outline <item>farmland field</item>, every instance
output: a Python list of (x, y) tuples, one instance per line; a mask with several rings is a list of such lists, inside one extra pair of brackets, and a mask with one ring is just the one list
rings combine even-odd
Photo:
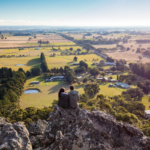
[[(44, 106), (50, 106), (53, 101), (53, 100), (58, 99), (58, 91), (61, 87), (65, 87), (68, 93), (69, 89), (69, 85), (60, 81), (45, 83), (45, 82), (41, 76), (40, 77), (36, 77), (28, 79), (26, 83), (25, 84), (25, 89), (29, 89), (28, 84), (33, 81), (41, 81), (39, 85), (37, 87), (36, 85), (32, 88), (36, 88), (35, 87), (41, 90), (41, 92), (34, 94), (25, 94), (23, 93), (20, 99), (20, 102), (21, 108), (25, 108), (31, 106), (33, 106), (37, 108), (40, 108)], [(82, 94), (84, 92), (83, 89), (83, 85), (75, 85), (76, 90), (78, 91)]]
[[(75, 43), (71, 42), (71, 41), (64, 38), (59, 35), (55, 34), (44, 35), (38, 34), (37, 34), (35, 39), (34, 36), (10, 36), (6, 38), (8, 39), (0, 39), (0, 48), (5, 47), (3, 48), (8, 47), (23, 47), (32, 46), (36, 46), (40, 45), (38, 43), (39, 40), (45, 41), (49, 41), (50, 43), (50, 45), (75, 45)], [(28, 39), (31, 38), (30, 40)]]
[[(81, 49), (83, 53), (84, 52), (86, 51), (86, 50), (79, 46), (58, 46), (59, 45), (52, 47), (53, 46), (49, 47), (40, 47), (40, 49), (34, 48), (26, 48), (23, 50), (18, 51), (20, 50), (18, 49), (4, 49), (0, 50), (0, 55), (7, 55), (5, 56), (11, 55), (20, 56), (18, 55), (33, 56), (39, 56), (41, 53), (42, 51), (46, 56), (50, 56), (50, 54), (57, 53), (55, 54), (60, 54), (61, 52), (65, 50), (70, 50), (68, 49), (73, 48), (73, 51), (71, 52), (75, 52), (77, 49)], [(54, 51), (53, 48), (55, 48), (56, 50), (60, 50), (58, 51)]]
[(123, 51), (118, 51), (116, 52), (112, 52), (106, 53), (107, 55), (115, 59), (125, 59), (126, 61), (133, 62), (138, 62), (139, 60), (139, 56), (142, 56), (144, 58), (140, 61), (142, 62), (146, 63), (144, 62), (150, 62), (150, 57), (147, 56), (140, 53), (138, 53), (130, 51), (121, 52)]
[[(83, 55), (82, 53), (87, 51), (80, 46), (75, 43), (64, 38), (57, 34), (51, 34), (47, 35), (37, 34), (36, 38), (29, 36), (8, 36), (6, 40), (0, 39), (0, 47), (13, 47), (14, 45), (18, 47), (25, 47), (21, 50), (18, 48), (4, 48), (0, 50), (0, 56), (4, 55), (6, 56), (0, 59), (0, 67), (6, 67), (14, 69), (12, 70), (17, 70), (21, 68), (25, 71), (29, 70), (33, 67), (41, 67), (40, 55), (42, 51), (45, 56), (48, 67), (50, 69), (55, 67), (56, 68), (64, 67), (66, 65), (70, 66), (72, 69), (78, 67), (73, 65), (73, 57), (77, 56), (78, 59), (77, 62), (84, 61), (88, 64), (89, 67), (96, 67), (96, 65), (93, 65), (93, 59), (98, 62), (104, 60), (100, 56), (95, 54), (91, 53), (92, 51), (88, 54)], [(24, 90), (20, 99), (20, 105), (22, 109), (28, 107), (33, 106), (37, 108), (40, 108), (44, 106), (50, 106), (53, 101), (58, 99), (58, 91), (61, 87), (65, 87), (68, 93), (69, 89), (69, 84), (65, 82), (61, 81), (55, 81), (46, 83), (44, 79), (43, 75), (40, 76), (28, 78), (25, 84), (24, 89), (25, 90), (29, 88), (38, 88), (41, 92), (34, 94), (24, 94)], [(116, 59), (124, 59), (130, 62), (135, 62), (139, 61), (140, 54), (143, 58), (140, 62), (149, 62), (149, 58), (132, 50), (133, 49), (137, 49), (140, 45), (135, 43), (135, 39), (141, 38), (141, 36), (137, 37), (138, 36), (132, 36), (129, 43), (125, 44), (121, 43), (125, 48), (130, 47), (130, 49), (132, 44), (132, 49), (128, 51), (122, 51), (118, 50), (114, 52), (107, 53), (107, 55), (112, 57)], [(100, 92), (96, 94), (103, 94), (109, 96), (120, 95), (125, 89), (114, 87), (110, 88), (108, 83), (98, 83), (100, 88)], [(80, 84), (74, 84), (76, 90), (81, 94), (83, 94), (85, 85), (82, 81), (84, 77), (88, 77), (93, 78), (89, 73), (83, 76)], [(96, 48), (105, 48), (110, 49), (116, 47), (116, 44), (111, 44), (109, 45), (92, 45)], [(114, 38), (123, 37), (128, 34), (113, 34), (113, 37), (110, 33), (110, 35), (102, 36), (104, 38)], [(69, 34), (76, 39), (82, 39), (84, 33), (79, 34)], [(147, 109), (149, 104), (148, 100), (148, 96), (144, 96), (142, 101), (146, 106)], [(89, 39), (93, 40), (93, 36), (96, 37), (100, 36), (100, 34), (93, 34), (90, 36), (85, 36), (85, 39)], [(33, 81), (40, 81), (40, 85), (35, 85), (30, 87), (29, 84)], [(47, 41), (51, 42), (48, 44), (40, 44), (36, 43), (40, 40)], [(147, 49), (150, 45), (150, 44), (142, 44), (141, 47)], [(66, 55), (68, 54), (62, 55), (67, 52), (72, 53), (76, 53), (77, 55)], [(117, 79), (117, 75), (111, 75), (112, 79)], [(103, 66), (103, 69), (109, 69), (111, 66)], [(18, 64), (24, 64), (24, 66), (15, 66)], [(131, 86), (135, 89), (136, 84)], [(78, 49), (80, 49), (80, 54), (78, 55)], [(52, 57), (55, 52), (56, 56)], [(120, 74), (126, 74), (125, 72)], [(29, 37), (31, 38), (29, 42)]]
[[(23, 64), (26, 66), (21, 66), (25, 71), (28, 70), (29, 70), (33, 67), (39, 67), (40, 65), (40, 55), (42, 51), (45, 55), (49, 55), (55, 52), (53, 52), (49, 50), (31, 50), (23, 53), (24, 50), (23, 50), (19, 52), (19, 50), (12, 50), (13, 52), (10, 54), (14, 54), (15, 52), (19, 55), (26, 55), (28, 56), (20, 57), (16, 57), (4, 58), (0, 58), (0, 66), (7, 67), (9, 67), (15, 70), (19, 70), (17, 69), (21, 67), (19, 66), (15, 66), (18, 64)], [(65, 67), (63, 66), (68, 65), (73, 68), (76, 66), (72, 66), (74, 55), (70, 55), (66, 56), (58, 56), (52, 57), (46, 56), (46, 60), (49, 68), (57, 67), (57, 68), (61, 67)], [(96, 55), (97, 54), (90, 54), (88, 55), (78, 55), (78, 62), (82, 60), (86, 59), (89, 66), (91, 67), (93, 62), (92, 60), (95, 59), (102, 60), (102, 58), (101, 57)], [(10, 50), (6, 50), (6, 53), (8, 53), (8, 51), (12, 51)], [(5, 54), (5, 50), (4, 49), (3, 54)], [(59, 52), (56, 52), (56, 54), (59, 54)], [(35, 56), (32, 56), (33, 55)]]
[(107, 48), (107, 49), (111, 48), (115, 48), (116, 46), (116, 44), (110, 44), (108, 45), (92, 45), (93, 47), (97, 49), (100, 48)]
[[(33, 106), (37, 108), (40, 108), (44, 106), (51, 106), (51, 104), (53, 101), (54, 100), (58, 100), (58, 90), (62, 87), (64, 87), (68, 93), (69, 91), (69, 84), (65, 83), (61, 81), (48, 82), (48, 83), (45, 82), (42, 76), (40, 76), (38, 77), (30, 78), (26, 81), (24, 89), (32, 88), (36, 88), (40, 89), (41, 92), (34, 94), (25, 94), (23, 93), (20, 99), (20, 102), (21, 108), (24, 108)], [(107, 84), (99, 84), (100, 89), (101, 89), (99, 93), (97, 94), (103, 94), (107, 96), (108, 96), (120, 95), (125, 89), (117, 88), (112, 88), (108, 87), (109, 83), (105, 83)], [(84, 92), (84, 88), (85, 84), (80, 84), (82, 85), (75, 84), (75, 89), (81, 94), (85, 93)], [(32, 82), (33, 81), (40, 81), (40, 84), (36, 86), (37, 85), (35, 85), (31, 87), (28, 84)]]

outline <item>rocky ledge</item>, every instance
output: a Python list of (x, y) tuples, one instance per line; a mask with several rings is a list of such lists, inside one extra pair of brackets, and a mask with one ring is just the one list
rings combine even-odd
[(31, 149), (38, 150), (150, 150), (150, 138), (144, 136), (142, 132), (137, 128), (131, 125), (119, 122), (117, 122), (115, 118), (111, 115), (105, 113), (101, 111), (94, 111), (90, 112), (79, 108), (77, 109), (68, 109), (68, 110), (60, 108), (56, 104), (52, 113), (50, 113), (49, 119), (48, 123), (42, 120), (38, 120), (36, 123), (32, 123), (29, 128), (29, 134), (24, 125), (23, 126), (20, 122), (12, 124), (7, 121), (6, 119), (0, 118), (0, 150), (33, 150)]

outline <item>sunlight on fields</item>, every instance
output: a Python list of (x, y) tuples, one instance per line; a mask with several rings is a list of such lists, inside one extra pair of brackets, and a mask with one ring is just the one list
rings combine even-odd
[[(34, 94), (25, 94), (23, 93), (20, 99), (20, 104), (21, 108), (24, 108), (33, 106), (37, 108), (42, 108), (44, 106), (51, 106), (51, 103), (56, 99), (57, 101), (58, 97), (58, 92), (61, 87), (65, 87), (67, 92), (69, 92), (69, 84), (65, 83), (61, 81), (57, 81), (46, 83), (43, 78), (44, 77), (39, 76), (38, 77), (34, 77), (27, 80), (24, 87), (25, 90), (29, 88), (36, 88), (40, 89), (41, 92)], [(83, 86), (84, 85), (75, 85), (75, 89), (81, 94), (83, 94), (84, 93)], [(39, 85), (29, 86), (28, 84), (32, 82), (33, 81), (40, 81), (40, 83)]]
[[(50, 82), (46, 83), (43, 78), (42, 76), (36, 76), (38, 77), (33, 77), (28, 79), (25, 84), (24, 89), (25, 90), (29, 88), (36, 88), (40, 89), (41, 92), (34, 94), (25, 94), (23, 93), (20, 99), (20, 104), (21, 108), (24, 108), (33, 106), (37, 108), (40, 108), (44, 106), (50, 106), (53, 101), (58, 99), (58, 92), (61, 87), (64, 87), (68, 93), (69, 91), (69, 84), (62, 81), (58, 81)], [(105, 83), (103, 84), (99, 84), (100, 90), (99, 94), (103, 94), (107, 96), (121, 95), (119, 94), (123, 93), (121, 92), (127, 90), (115, 87), (117, 88), (112, 88), (108, 87), (109, 85), (109, 83)], [(85, 93), (84, 92), (84, 90), (85, 84), (80, 84), (82, 85), (75, 84), (75, 90), (76, 90), (81, 94)], [(40, 81), (40, 84), (38, 85), (33, 85), (29, 86), (29, 82), (30, 83), (33, 81)]]

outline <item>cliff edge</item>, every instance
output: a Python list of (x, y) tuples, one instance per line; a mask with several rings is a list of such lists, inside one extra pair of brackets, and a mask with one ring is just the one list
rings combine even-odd
[[(30, 138), (27, 130), (26, 130), (25, 126), (20, 123), (11, 124), (4, 119), (0, 117), (0, 150), (4, 150), (6, 148), (9, 150), (29, 150), (33, 149), (38, 150), (150, 150), (150, 138), (143, 135), (141, 130), (131, 125), (119, 122), (117, 122), (115, 118), (111, 115), (105, 113), (101, 111), (94, 111), (90, 112), (86, 110), (78, 108), (79, 109), (65, 109), (59, 108), (56, 104), (52, 113), (50, 113), (48, 124), (46, 121), (39, 120), (35, 123), (32, 123), (29, 128)], [(16, 146), (11, 145), (12, 141), (14, 142)], [(36, 129), (34, 127), (36, 123)]]

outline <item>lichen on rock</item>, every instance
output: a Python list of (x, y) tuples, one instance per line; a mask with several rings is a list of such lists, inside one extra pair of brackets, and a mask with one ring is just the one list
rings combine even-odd
[(21, 123), (19, 122), (12, 124), (6, 119), (0, 117), (0, 150), (32, 150), (32, 146), (29, 139), (29, 133), (25, 126)]

